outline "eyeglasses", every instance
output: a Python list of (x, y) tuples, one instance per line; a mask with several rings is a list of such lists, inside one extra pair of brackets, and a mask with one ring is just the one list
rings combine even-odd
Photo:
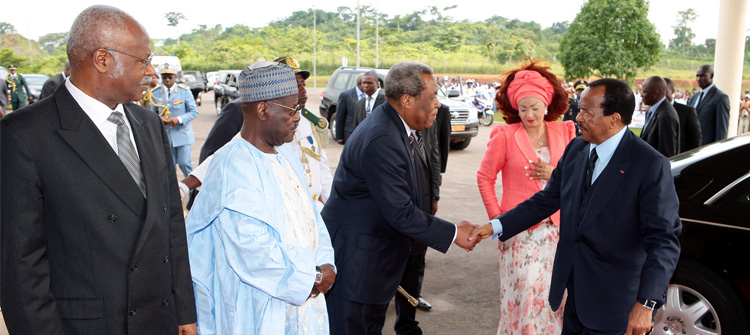
[(138, 57), (118, 50), (111, 48), (103, 48), (101, 49), (118, 53), (135, 58), (141, 62), (144, 68), (147, 68), (151, 63), (153, 56), (153, 54), (149, 55), (149, 57), (144, 59), (145, 58)]
[(284, 105), (272, 102), (273, 101), (264, 101), (266, 102), (277, 106), (286, 108), (295, 112), (297, 112), (301, 109), (299, 104), (295, 105), (295, 107), (291, 107)]

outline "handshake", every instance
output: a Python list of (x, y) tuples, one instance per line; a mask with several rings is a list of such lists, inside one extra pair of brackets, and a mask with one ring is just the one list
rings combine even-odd
[(454, 243), (467, 251), (467, 252), (472, 251), (475, 246), (482, 240), (490, 237), (494, 232), (492, 225), (488, 223), (481, 226), (473, 225), (464, 219), (457, 224), (457, 234)]

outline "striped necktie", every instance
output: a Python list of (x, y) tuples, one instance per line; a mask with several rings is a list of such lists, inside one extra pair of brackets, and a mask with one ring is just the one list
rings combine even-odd
[(118, 155), (128, 171), (145, 197), (146, 193), (145, 184), (140, 166), (140, 160), (136, 153), (135, 148), (131, 140), (129, 130), (124, 120), (122, 113), (116, 111), (111, 113), (107, 120), (117, 125), (117, 135), (116, 133), (117, 143)]
[(417, 150), (420, 156), (425, 163), (426, 161), (426, 155), (425, 151), (423, 138), (422, 133), (422, 131), (417, 130), (416, 132), (415, 130), (417, 141)]

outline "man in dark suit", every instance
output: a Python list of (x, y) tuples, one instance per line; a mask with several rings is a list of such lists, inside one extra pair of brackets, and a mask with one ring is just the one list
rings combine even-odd
[(666, 98), (667, 84), (660, 76), (653, 76), (648, 78), (643, 82), (642, 87), (643, 91), (642, 95), (643, 103), (650, 106), (646, 116), (646, 121), (640, 137), (658, 151), (667, 157), (671, 157), (679, 152), (680, 139), (679, 135), (679, 118), (673, 106)]
[(68, 76), (70, 76), (70, 62), (66, 61), (63, 72), (57, 74), (51, 78), (47, 80), (44, 84), (39, 98), (40, 100), (50, 95), (59, 87), (61, 83), (65, 81)]
[(678, 115), (680, 128), (680, 148), (679, 152), (685, 152), (701, 146), (702, 138), (700, 124), (697, 114), (694, 108), (674, 101), (674, 84), (671, 79), (667, 78), (663, 78), (667, 84), (666, 98), (673, 106)]
[(439, 103), (436, 96), (437, 86), (430, 67), (417, 62), (406, 62), (393, 65), (385, 80), (386, 102), (375, 110), (352, 136), (344, 148), (335, 174), (332, 193), (321, 214), (328, 228), (336, 255), (337, 281), (326, 297), (332, 334), (380, 334), (385, 318), (386, 307), (395, 294), (406, 265), (412, 242), (419, 242), (445, 253), (453, 242), (469, 251), (475, 246), (466, 239), (472, 226), (464, 220), (458, 226), (430, 215), (423, 200), (430, 197), (430, 170), (423, 162), (423, 144), (416, 132), (430, 127), (434, 121)]
[[(422, 332), (416, 320), (416, 309), (429, 310), (433, 307), (420, 295), (424, 276), (427, 246), (415, 240), (412, 244), (406, 267), (399, 286), (418, 299), (418, 306), (414, 306), (401, 294), (395, 295), (395, 304), (397, 317), (394, 328), (397, 334), (421, 334)], [(441, 181), (441, 158), (439, 133), (443, 125), (439, 124), (440, 110), (445, 105), (441, 104), (435, 121), (432, 125), (421, 132), (424, 144), (425, 157), (420, 156), (424, 171), (429, 171), (429, 192), (425, 192), (422, 196), (422, 209), (434, 216), (438, 210), (439, 192)], [(427, 178), (422, 179), (427, 183)], [(447, 113), (447, 109), (442, 112)]]
[(559, 209), (561, 215), (560, 236), (552, 274), (549, 299), (551, 307), (557, 310), (561, 304), (563, 293), (567, 290), (562, 334), (618, 334), (637, 335), (647, 333), (651, 327), (653, 310), (664, 303), (666, 290), (679, 257), (680, 249), (678, 238), (681, 228), (678, 212), (679, 205), (672, 178), (669, 160), (627, 129), (635, 107), (634, 95), (626, 83), (613, 79), (601, 79), (592, 83), (582, 96), (578, 118), (582, 135), (570, 141), (546, 188), (498, 218), (477, 229), (471, 236), (500, 236), (500, 240), (506, 240), (531, 227)]
[(2, 296), (4, 318), (10, 334), (196, 334), (196, 309), (188, 257), (185, 227), (167, 135), (158, 115), (130, 102), (139, 100), (155, 71), (150, 63), (150, 39), (142, 26), (127, 14), (115, 8), (100, 5), (87, 8), (74, 20), (67, 46), (71, 67), (71, 78), (48, 98), (0, 120), (3, 167), (0, 173), (2, 187)]
[(356, 102), (354, 109), (354, 126), (355, 128), (376, 108), (380, 105), (385, 102), (385, 96), (383, 91), (378, 89), (379, 84), (376, 71), (370, 71), (362, 75), (362, 89), (365, 94), (365, 97)]
[(702, 138), (702, 146), (726, 138), (728, 133), (728, 128), (730, 105), (728, 96), (723, 92), (717, 88), (713, 82), (714, 70), (712, 66), (708, 65), (703, 65), (696, 71), (696, 79), (702, 90), (694, 94), (688, 101), (687, 105), (695, 108), (700, 122)]
[[(451, 126), (451, 118), (449, 108), (447, 105), (441, 103), (441, 105), (438, 109), (438, 113), (435, 121), (438, 125), (437, 134), (438, 139), (437, 144), (440, 156), (440, 170), (441, 174), (446, 172), (448, 156), (450, 149), (450, 137), (452, 129)], [(441, 175), (439, 184), (442, 184), (442, 177)]]
[(341, 92), (339, 96), (335, 114), (336, 128), (336, 132), (335, 136), (338, 143), (343, 145), (355, 129), (354, 121), (354, 109), (357, 102), (361, 98), (360, 95), (361, 89), (358, 87), (362, 84), (363, 74), (360, 74), (357, 78), (357, 86)]

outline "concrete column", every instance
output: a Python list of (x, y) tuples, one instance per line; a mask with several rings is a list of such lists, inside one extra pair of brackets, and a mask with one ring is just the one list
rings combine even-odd
[(716, 45), (714, 69), (715, 71), (714, 84), (728, 95), (730, 102), (730, 111), (728, 137), (736, 136), (739, 116), (739, 107), (744, 56), (745, 36), (745, 25), (748, 6), (748, 0), (721, 0), (719, 8), (719, 24)]

